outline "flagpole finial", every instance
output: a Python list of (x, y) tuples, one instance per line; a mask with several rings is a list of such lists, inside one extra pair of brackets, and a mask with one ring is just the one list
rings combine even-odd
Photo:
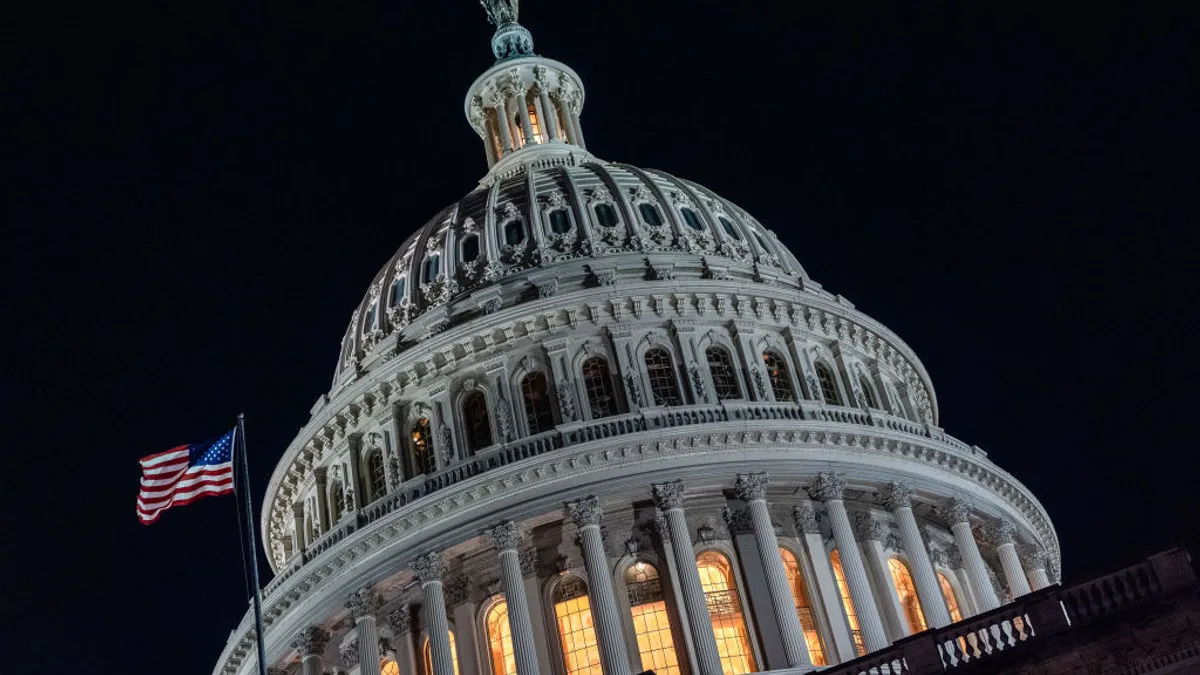
[(519, 0), (480, 0), (488, 16), (489, 21), (496, 26), (496, 31), (492, 38), (491, 43), (493, 53), (498, 61), (533, 55), (533, 40), (529, 31), (518, 23)]

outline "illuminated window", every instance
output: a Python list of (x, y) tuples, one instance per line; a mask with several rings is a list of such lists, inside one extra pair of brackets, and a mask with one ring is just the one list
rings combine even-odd
[(777, 401), (794, 401), (795, 397), (786, 361), (783, 357), (774, 352), (766, 351), (762, 355), (774, 396)]
[(554, 425), (550, 399), (548, 393), (548, 386), (546, 376), (539, 372), (532, 372), (521, 380), (521, 389), (525, 412), (530, 434), (536, 434), (551, 429)]
[(720, 217), (719, 219), (724, 230), (728, 236), (735, 240), (740, 241), (742, 238), (733, 223), (728, 219), (724, 217)]
[(594, 208), (598, 223), (604, 227), (614, 227), (618, 225), (619, 221), (616, 210), (611, 204), (605, 203), (598, 203)]
[[(425, 675), (432, 675), (435, 673), (433, 666), (431, 644), (427, 636), (424, 641), (423, 658), (425, 671)], [(448, 635), (454, 675), (459, 675), (459, 667), (457, 655), (455, 635), (453, 631), (449, 631)]]
[(671, 358), (666, 349), (660, 348), (654, 348), (647, 351), (644, 358), (650, 383), (654, 405), (667, 406), (676, 406), (682, 404), (682, 398), (680, 393)]
[(424, 268), (424, 282), (430, 282), (437, 278), (440, 271), (440, 255), (432, 255), (426, 258)]
[(469, 393), (464, 397), (462, 403), (463, 423), (466, 439), (467, 449), (472, 453), (492, 445), (492, 439), (489, 415), (485, 395), (481, 392), (476, 390)]
[(728, 351), (722, 347), (714, 346), (706, 349), (705, 353), (708, 363), (716, 395), (719, 401), (743, 398), (734, 368), (733, 360)]
[(797, 558), (790, 550), (780, 547), (779, 549), (788, 577), (789, 583), (799, 619), (804, 632), (809, 655), (813, 665), (820, 666), (828, 665), (824, 656), (820, 638), (816, 626), (810, 599)]
[(746, 624), (742, 611), (729, 561), (723, 554), (708, 550), (697, 557), (697, 566), (705, 595), (724, 675), (736, 675), (755, 672), (756, 669)]
[(507, 222), (504, 226), (504, 235), (506, 244), (513, 246), (519, 245), (525, 239), (524, 226), (523, 221), (517, 218)]
[(654, 227), (658, 227), (662, 225), (663, 221), (660, 213), (657, 207), (652, 204), (644, 202), (638, 205), (638, 209), (644, 222), (648, 225)]
[(625, 573), (625, 581), (629, 596), (634, 627), (643, 670), (652, 670), (658, 675), (681, 675), (660, 579), (656, 568), (648, 563), (639, 561), (628, 567)]
[(704, 225), (700, 220), (696, 212), (689, 208), (681, 208), (681, 213), (685, 222), (691, 229), (699, 231), (704, 229)]
[(592, 418), (596, 419), (618, 414), (618, 407), (613, 380), (607, 362), (602, 357), (593, 357), (584, 361), (581, 368), (585, 390)]
[(889, 558), (888, 566), (896, 589), (897, 595), (904, 612), (910, 635), (924, 631), (927, 626), (910, 572), (904, 562), (897, 558)]
[(392, 294), (392, 306), (400, 305), (404, 298), (405, 292), (405, 277), (399, 276), (393, 281)]
[(393, 659), (381, 659), (380, 667), (381, 675), (400, 675), (400, 671), (398, 663)]
[(859, 377), (859, 385), (862, 390), (867, 406), (873, 408), (879, 408), (876, 398), (868, 380), (864, 377)]
[(866, 651), (860, 627), (849, 591), (839, 553), (835, 548), (830, 555), (830, 561), (835, 577), (839, 593), (855, 646), (856, 653), (860, 656), (865, 655)]
[(941, 592), (945, 601), (950, 616), (951, 622), (955, 623), (962, 620), (963, 616), (953, 587), (946, 576), (942, 573), (938, 571), (937, 575)]
[(436, 456), (432, 444), (431, 427), (429, 418), (421, 417), (413, 426), (410, 431), (412, 442), (414, 472), (431, 474), (436, 472), (437, 468)]
[(578, 577), (570, 576), (561, 580), (555, 588), (553, 595), (554, 606), (562, 652), (567, 675), (602, 675), (600, 656), (585, 582)]
[(816, 373), (823, 397), (826, 403), (833, 405), (843, 405), (837, 387), (836, 381), (831, 370), (823, 363), (817, 363), (815, 366)]
[(545, 143), (546, 139), (541, 130), (540, 122), (534, 105), (530, 105), (528, 108), (528, 115), (534, 138), (536, 143)]
[(499, 600), (488, 610), (485, 620), (489, 650), (491, 658), (492, 675), (515, 675), (517, 671), (506, 600)]
[(462, 260), (466, 262), (471, 262), (477, 259), (480, 253), (480, 246), (479, 239), (477, 235), (472, 234), (465, 237), (461, 243)]
[(367, 460), (367, 469), (372, 498), (377, 499), (383, 496), (386, 492), (386, 476), (384, 467), (383, 454), (381, 450), (375, 450), (369, 453)]
[(569, 214), (565, 208), (558, 208), (549, 212), (550, 230), (556, 234), (564, 234), (570, 231), (572, 226)]

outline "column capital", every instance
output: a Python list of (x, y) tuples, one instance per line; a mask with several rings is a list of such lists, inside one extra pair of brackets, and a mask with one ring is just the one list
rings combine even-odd
[(998, 544), (1015, 544), (1015, 539), (1016, 527), (1014, 523), (1006, 518), (1001, 518), (994, 528), (994, 536)]
[(882, 493), (883, 502), (890, 511), (896, 511), (902, 508), (912, 508), (912, 496), (914, 491), (908, 483), (897, 481), (891, 481)]
[(393, 610), (388, 614), (387, 619), (388, 625), (396, 636), (401, 636), (409, 634), (412, 628), (412, 618), (411, 609), (408, 605), (404, 605)]
[(469, 577), (464, 574), (460, 574), (451, 578), (445, 585), (444, 596), (447, 607), (453, 607), (467, 601), (470, 596), (471, 586)]
[(683, 499), (685, 487), (681, 479), (669, 482), (652, 484), (652, 492), (653, 498), (657, 507), (664, 512), (676, 509), (681, 509), (683, 505)]
[(970, 515), (974, 505), (967, 499), (959, 497), (953, 497), (947, 499), (940, 503), (937, 509), (938, 513), (951, 525), (961, 523), (970, 523)]
[(1047, 551), (1043, 548), (1030, 546), (1020, 546), (1018, 549), (1018, 555), (1020, 556), (1022, 564), (1029, 570), (1040, 569), (1047, 570), (1049, 556)]
[(537, 565), (539, 558), (537, 548), (529, 548), (519, 552), (519, 560), (522, 576), (526, 577), (535, 576), (537, 569)]
[(885, 541), (889, 533), (889, 529), (886, 524), (868, 512), (858, 512), (855, 517), (855, 528), (858, 538), (862, 541)]
[(833, 472), (821, 472), (817, 476), (809, 488), (810, 495), (813, 499), (824, 502), (834, 500), (842, 500), (844, 496), (844, 480), (837, 474)]
[(418, 557), (409, 562), (409, 567), (413, 573), (419, 580), (423, 586), (432, 582), (440, 582), (445, 568), (440, 552), (434, 551)]
[(323, 654), (330, 638), (330, 633), (318, 626), (313, 625), (302, 629), (290, 645), (299, 651), (302, 656), (317, 655), (319, 656)]
[(793, 508), (793, 517), (796, 529), (801, 535), (810, 534), (820, 534), (819, 526), (816, 515), (815, 507), (811, 501), (806, 500), (801, 502)]
[(588, 526), (599, 526), (603, 516), (603, 510), (594, 494), (580, 499), (564, 503), (567, 514), (580, 530)]
[(339, 647), (339, 654), (345, 667), (350, 670), (356, 667), (360, 662), (359, 642), (357, 638), (354, 638)]
[(485, 530), (485, 533), (497, 551), (518, 550), (522, 540), (522, 534), (521, 529), (515, 521), (505, 521)]
[(382, 605), (382, 601), (379, 595), (368, 586), (360, 589), (350, 594), (344, 604), (345, 607), (351, 611), (352, 617), (356, 620), (365, 616), (373, 616), (379, 609)]
[(769, 480), (769, 475), (765, 472), (757, 472), (753, 473), (741, 473), (737, 474), (735, 486), (735, 491), (739, 499), (747, 502), (766, 499), (766, 491)]

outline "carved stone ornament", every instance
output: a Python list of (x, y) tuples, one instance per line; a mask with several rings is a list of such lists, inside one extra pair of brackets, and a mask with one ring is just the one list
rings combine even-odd
[(636, 408), (642, 406), (642, 396), (640, 386), (640, 379), (636, 373), (629, 371), (625, 376), (627, 385), (627, 389), (632, 403)]
[(947, 549), (946, 554), (947, 563), (951, 569), (955, 570), (966, 569), (960, 552), (956, 546)]
[(746, 502), (750, 502), (756, 500), (765, 500), (769, 477), (766, 472), (757, 472), (753, 473), (738, 473), (735, 484), (735, 492), (740, 499)]
[(515, 550), (519, 548), (522, 540), (522, 533), (517, 523), (513, 521), (504, 521), (486, 530), (485, 533), (494, 546), (498, 551)]
[(870, 513), (861, 512), (856, 514), (855, 521), (856, 534), (861, 541), (886, 541), (889, 531), (888, 526), (883, 522)]
[(937, 511), (950, 525), (961, 523), (969, 523), (972, 509), (972, 505), (968, 500), (961, 498), (955, 497), (944, 500), (938, 507)]
[(510, 407), (506, 400), (502, 399), (498, 399), (496, 406), (496, 419), (501, 441), (506, 443), (512, 439), (514, 429), (512, 412)]
[(675, 509), (681, 509), (683, 505), (683, 500), (685, 491), (685, 487), (682, 480), (670, 481), (672, 482), (657, 483), (652, 485), (652, 493), (656, 506), (661, 510), (665, 512)]
[(291, 643), (291, 647), (298, 650), (302, 656), (317, 655), (323, 655), (330, 638), (330, 633), (318, 626), (310, 626), (303, 629)]
[(1001, 519), (994, 528), (994, 537), (999, 544), (1011, 544), (1015, 543), (1015, 535), (1016, 529), (1014, 523), (1006, 519)]
[(688, 370), (694, 393), (699, 401), (708, 402), (707, 388), (702, 374), (697, 364), (693, 363), (689, 365)]
[(1044, 549), (1033, 547), (1022, 547), (1019, 552), (1024, 569), (1031, 571), (1039, 569), (1046, 570), (1049, 558), (1048, 554)]
[(463, 573), (452, 578), (445, 584), (444, 595), (446, 605), (450, 607), (456, 606), (466, 602), (470, 594), (470, 579)]
[(535, 548), (529, 548), (520, 552), (519, 557), (522, 575), (524, 577), (530, 577), (535, 575), (537, 571), (538, 553)]
[(603, 511), (596, 496), (589, 496), (577, 500), (565, 503), (567, 514), (573, 520), (577, 527), (581, 529), (587, 526), (599, 526), (602, 519)]
[(572, 422), (577, 420), (577, 414), (574, 387), (570, 381), (564, 379), (559, 381), (557, 388), (557, 394), (560, 410), (564, 421)]
[(751, 515), (748, 509), (739, 509), (735, 510), (727, 507), (723, 511), (723, 517), (730, 534), (741, 534), (753, 532), (753, 523)]
[(832, 472), (821, 472), (817, 477), (809, 489), (810, 496), (815, 500), (823, 502), (833, 500), (842, 500), (844, 497), (844, 480), (838, 475)]
[(451, 429), (446, 423), (442, 422), (439, 428), (439, 441), (443, 462), (447, 465), (452, 462), (454, 458), (453, 435)]
[(379, 610), (382, 605), (381, 597), (369, 587), (364, 587), (350, 594), (347, 599), (344, 606), (349, 609), (353, 618), (356, 619), (367, 616), (373, 616)]
[(902, 508), (912, 508), (912, 496), (914, 491), (908, 484), (896, 481), (889, 483), (882, 495), (883, 501), (887, 508), (891, 511), (896, 511)]
[(499, 297), (493, 297), (485, 301), (481, 304), (481, 308), (485, 314), (493, 314), (502, 308), (502, 299)]
[(752, 367), (752, 371), (753, 380), (758, 397), (761, 400), (765, 400), (767, 392), (767, 388), (764, 374), (758, 367)]
[(344, 666), (348, 669), (353, 669), (358, 665), (360, 660), (359, 647), (359, 643), (357, 637), (340, 646), (339, 653)]
[(793, 517), (797, 532), (801, 534), (820, 534), (815, 508), (812, 502), (807, 500), (801, 502), (793, 508)]
[(409, 634), (412, 628), (412, 619), (411, 608), (405, 605), (391, 611), (387, 617), (387, 623), (390, 628), (397, 637)]
[(413, 573), (422, 584), (434, 582), (440, 582), (444, 570), (444, 566), (440, 552), (433, 551), (412, 560), (409, 564), (409, 566)]

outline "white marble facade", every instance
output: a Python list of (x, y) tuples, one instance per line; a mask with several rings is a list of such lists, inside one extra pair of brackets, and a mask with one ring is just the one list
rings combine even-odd
[[(1057, 577), (1058, 543), (1052, 524), (1035, 496), (982, 452), (942, 431), (933, 385), (917, 357), (899, 337), (808, 277), (796, 256), (750, 214), (705, 188), (657, 171), (602, 161), (585, 150), (580, 122), (583, 84), (566, 65), (534, 55), (528, 32), (515, 23), (515, 3), (484, 2), (498, 29), (492, 44), (499, 61), (471, 86), (464, 109), (484, 144), (490, 170), (476, 188), (414, 232), (380, 271), (351, 317), (331, 388), (280, 460), (269, 484), (261, 519), (264, 543), (276, 575), (265, 590), (266, 653), (279, 672), (440, 675), (625, 675), (653, 668), (661, 674), (724, 675), (835, 664), (890, 644), (924, 626), (943, 626), (1052, 583)], [(248, 612), (214, 667), (214, 675), (254, 673), (252, 618)]]

